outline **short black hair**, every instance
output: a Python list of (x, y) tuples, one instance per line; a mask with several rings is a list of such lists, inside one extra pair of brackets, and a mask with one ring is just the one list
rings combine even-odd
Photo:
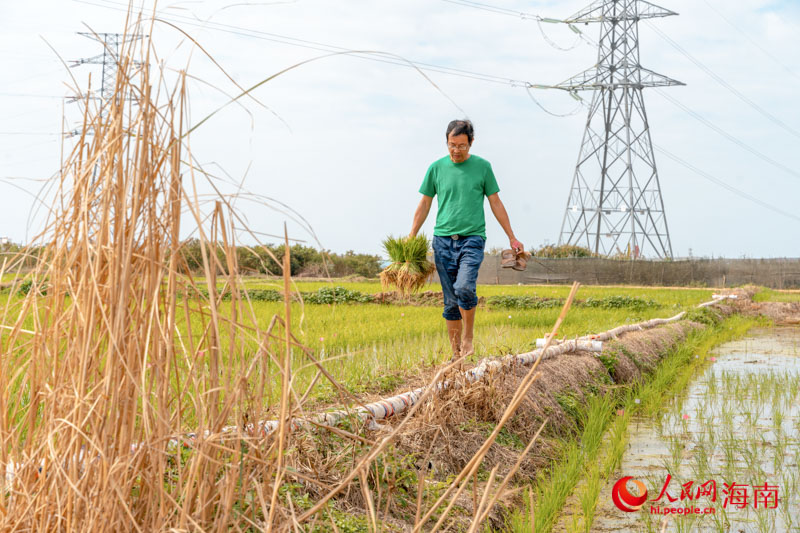
[(446, 140), (449, 140), (450, 134), (456, 135), (466, 134), (471, 145), (474, 139), (474, 128), (472, 122), (467, 119), (462, 120), (453, 120), (448, 124), (446, 132)]

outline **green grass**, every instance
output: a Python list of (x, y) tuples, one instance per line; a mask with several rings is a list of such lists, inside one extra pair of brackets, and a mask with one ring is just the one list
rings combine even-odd
[[(334, 376), (351, 389), (360, 390), (377, 376), (395, 372), (416, 373), (420, 368), (445, 361), (449, 356), (449, 347), (440, 308), (367, 304), (328, 306), (294, 304), (292, 326), (299, 339), (316, 352), (324, 349), (326, 357), (336, 357), (336, 361), (326, 365)], [(560, 308), (539, 310), (510, 310), (480, 309), (476, 316), (476, 353), (474, 358), (524, 352), (534, 348), (535, 339), (541, 337), (552, 328)], [(577, 308), (572, 309), (561, 329), (562, 336), (571, 337), (601, 332), (619, 325), (674, 314), (678, 310), (660, 308), (644, 310)], [(261, 325), (265, 327), (274, 313), (282, 313), (282, 303), (254, 302), (253, 307)], [(309, 368), (297, 375), (298, 385), (302, 386), (315, 370)], [(314, 394), (326, 395), (324, 386)]]
[[(332, 376), (352, 392), (386, 395), (397, 390), (405, 390), (431, 367), (447, 360), (451, 354), (440, 307), (405, 306), (374, 304), (308, 304), (292, 303), (292, 330), (301, 342), (310, 348)], [(629, 295), (659, 302), (661, 306), (639, 310), (627, 308), (612, 309), (573, 307), (561, 329), (561, 335), (571, 337), (600, 332), (622, 324), (671, 315), (708, 297), (710, 291), (639, 290), (585, 287), (577, 293), (580, 298), (601, 298), (617, 294)], [(559, 307), (538, 310), (481, 308), (476, 317), (476, 352), (473, 359), (528, 351), (534, 348), (535, 340), (550, 330), (560, 311)], [(567, 294), (567, 287), (519, 286), (479, 286), (480, 294), (534, 295), (564, 298)], [(265, 405), (248, 407), (258, 412), (276, 403), (280, 389), (275, 385), (279, 372), (275, 363), (254, 369), (253, 383), (265, 383)], [(258, 349), (259, 339), (249, 339), (235, 356), (224, 355), (220, 363), (223, 383), (235, 369), (248, 367)], [(314, 379), (317, 369), (300, 349), (293, 350), (294, 387), (301, 395)], [(252, 311), (260, 328), (265, 329), (275, 313), (283, 317), (283, 302), (252, 301)], [(339, 393), (325, 378), (319, 380), (309, 396), (312, 401), (340, 403)], [(174, 398), (183, 404), (186, 427), (194, 427), (193, 410), (185, 387), (193, 385), (182, 379), (180, 385), (176, 382)], [(203, 318), (196, 312), (188, 325), (179, 313), (178, 328), (185, 346), (189, 328), (195, 337), (204, 331)], [(379, 282), (344, 283), (337, 279), (336, 284), (365, 293), (380, 291)], [(196, 358), (189, 354), (177, 363), (182, 368), (181, 375), (188, 375), (193, 359), (206, 365), (204, 357)], [(298, 289), (309, 292), (332, 284), (316, 282), (297, 282)], [(275, 283), (249, 279), (247, 287), (280, 289)], [(19, 302), (20, 296), (0, 293), (0, 305)], [(221, 335), (222, 354), (228, 354), (227, 335)], [(271, 344), (272, 354), (280, 354), (282, 350), (279, 340)], [(222, 302), (219, 312), (229, 314), (230, 302)], [(33, 330), (35, 322), (28, 316), (23, 327)]]
[[(675, 304), (686, 305), (696, 304), (709, 300), (714, 291), (710, 289), (637, 288), (618, 286), (582, 286), (577, 297), (584, 299), (588, 297), (601, 298), (613, 296), (627, 296), (653, 300), (664, 305), (671, 305)], [(477, 292), (479, 297), (486, 297), (504, 295), (524, 295), (545, 298), (566, 298), (571, 287), (567, 285), (478, 285)], [(349, 289), (371, 294), (382, 292), (379, 280), (350, 282), (337, 279), (330, 281), (302, 281), (301, 277), (293, 280), (299, 291), (315, 291), (322, 287), (344, 286)], [(282, 280), (252, 277), (244, 279), (247, 288), (271, 289), (282, 290)], [(441, 285), (437, 283), (430, 283), (423, 287), (423, 291), (441, 291)]]
[[(319, 305), (295, 305), (293, 309), (293, 328), (301, 341), (316, 351), (324, 349), (327, 357), (337, 357), (327, 367), (338, 380), (354, 391), (368, 390), (377, 376), (397, 374), (416, 375), (421, 368), (445, 361), (449, 356), (449, 347), (440, 308), (373, 304)], [(571, 337), (600, 332), (623, 324), (672, 315), (709, 299), (711, 290), (627, 289), (600, 287), (582, 287), (577, 296), (582, 299), (624, 295), (652, 300), (659, 303), (660, 307), (638, 310), (573, 307), (561, 329), (562, 336)], [(476, 360), (482, 357), (517, 353), (533, 349), (535, 340), (550, 330), (560, 311), (560, 306), (552, 309), (530, 310), (512, 310), (480, 308), (476, 316)], [(477, 287), (479, 295), (532, 295), (552, 298), (567, 297), (568, 287), (526, 286), (482, 286)], [(274, 313), (282, 314), (282, 302), (254, 302), (254, 311), (264, 326)], [(381, 290), (379, 283), (342, 283), (348, 289), (371, 293)], [(298, 282), (297, 287), (303, 291), (313, 291), (330, 284), (318, 282)], [(323, 383), (311, 397), (327, 398), (333, 390)], [(306, 383), (315, 371), (309, 367), (297, 377), (299, 386)]]
[[(447, 361), (450, 352), (440, 308), (373, 304), (306, 304), (292, 303), (292, 330), (301, 342), (326, 359), (325, 367), (337, 380), (354, 392), (388, 393), (427, 367)], [(561, 334), (567, 337), (596, 333), (623, 324), (672, 315), (709, 298), (711, 290), (633, 289), (605, 287), (582, 287), (577, 294), (580, 299), (626, 296), (655, 301), (661, 306), (639, 310), (626, 308), (613, 309), (573, 307), (561, 329)], [(550, 330), (560, 311), (560, 307), (538, 310), (481, 308), (476, 317), (476, 352), (474, 359), (533, 350), (535, 340)], [(561, 286), (508, 286), (482, 285), (477, 288), (480, 295), (528, 295), (551, 298), (565, 298), (569, 288)], [(303, 390), (313, 379), (316, 370), (299, 349), (293, 353), (296, 390)], [(283, 315), (283, 302), (252, 301), (252, 309), (260, 328), (266, 328), (274, 314)], [(379, 281), (350, 283), (337, 280), (334, 284), (369, 294), (381, 291)], [(309, 397), (325, 401), (334, 399), (334, 388), (323, 378)], [(251, 289), (282, 289), (276, 281), (248, 278), (245, 285)], [(307, 293), (335, 285), (330, 283), (298, 281), (295, 288)], [(253, 339), (243, 347), (242, 356), (247, 362), (257, 351), (257, 341)], [(202, 320), (195, 316), (190, 327), (195, 335), (203, 331)], [(224, 301), (220, 310), (227, 315), (230, 303)], [(184, 337), (189, 326), (183, 322), (179, 327)], [(277, 368), (269, 366), (270, 376), (277, 376)], [(9, 294), (0, 295), (0, 304), (5, 304)], [(280, 352), (280, 347), (274, 344), (272, 352)], [(431, 290), (439, 290), (438, 285), (431, 285)], [(237, 361), (222, 361), (229, 366)], [(272, 390), (271, 401), (278, 391)]]
[(800, 302), (800, 291), (795, 291), (789, 292), (785, 291), (781, 291), (765, 288), (761, 288), (757, 294), (753, 298), (756, 302), (765, 301), (792, 302)]
[[(292, 303), (292, 329), (298, 339), (325, 360), (324, 366), (338, 381), (353, 392), (383, 394), (394, 391), (429, 367), (448, 360), (450, 352), (440, 308), (373, 304), (306, 304)], [(622, 324), (669, 316), (709, 299), (712, 291), (703, 289), (685, 289), (601, 287), (585, 286), (578, 291), (578, 299), (597, 299), (617, 296), (656, 301), (660, 306), (645, 309), (573, 307), (560, 331), (563, 336), (572, 337), (601, 332)], [(476, 316), (476, 353), (473, 359), (528, 351), (534, 348), (535, 340), (550, 330), (560, 311), (560, 306), (548, 309), (513, 309), (480, 308)], [(542, 298), (565, 298), (570, 288), (563, 286), (516, 286), (480, 285), (477, 292), (482, 296), (532, 296)], [(380, 292), (380, 283), (376, 281), (350, 283), (336, 279), (335, 283), (297, 281), (296, 288), (307, 293), (336, 285), (369, 294)], [(297, 391), (304, 390), (314, 377), (316, 369), (300, 350), (295, 350), (293, 364)], [(253, 313), (260, 327), (266, 328), (274, 314), (283, 315), (283, 302), (252, 301)], [(333, 386), (322, 378), (308, 397), (325, 402), (339, 398)], [(281, 289), (277, 281), (260, 278), (248, 278), (245, 285), (251, 289)], [(268, 382), (279, 374), (275, 365), (268, 365), (267, 384), (270, 404), (275, 401), (278, 390)], [(242, 351), (237, 363), (247, 363), (256, 352), (258, 342), (253, 338)], [(193, 315), (191, 326), (194, 335), (204, 330), (201, 319)], [(190, 326), (180, 322), (179, 328), (184, 337)], [(221, 312), (226, 315), (230, 304), (223, 301)], [(230, 368), (236, 361), (224, 360), (220, 363)], [(8, 293), (0, 296), (0, 306), (8, 300)], [(275, 342), (272, 347), (274, 353), (280, 353), (281, 347)], [(430, 290), (439, 290), (434, 283)]]

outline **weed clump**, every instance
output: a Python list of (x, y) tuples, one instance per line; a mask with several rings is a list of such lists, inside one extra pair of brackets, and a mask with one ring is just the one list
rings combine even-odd
[(37, 294), (42, 295), (47, 295), (47, 279), (41, 282), (36, 282), (32, 279), (26, 279), (17, 287), (15, 292), (17, 296), (26, 296), (32, 291)]
[[(376, 300), (374, 296), (340, 286), (322, 287), (316, 291), (312, 292), (301, 292), (297, 298), (296, 293), (292, 293), (291, 298), (294, 300), (302, 299), (304, 303), (319, 304), (362, 303), (370, 303)], [(251, 289), (246, 292), (251, 301), (279, 302), (283, 300), (283, 293), (273, 289)], [(208, 298), (209, 295), (207, 289), (201, 288), (197, 292), (204, 298)], [(226, 301), (231, 299), (231, 293), (227, 292), (222, 295), (222, 300)]]
[(421, 234), (414, 237), (396, 237), (390, 236), (383, 241), (384, 248), (392, 263), (380, 273), (381, 282), (384, 288), (394, 287), (396, 291), (404, 295), (409, 295), (419, 290), (432, 275), (436, 268), (427, 258), (430, 248), (430, 243), (426, 236)]
[(305, 302), (320, 304), (349, 303), (369, 303), (373, 301), (373, 296), (339, 286), (333, 287), (322, 287), (313, 293), (304, 293), (303, 298)]
[[(590, 297), (585, 300), (577, 300), (573, 305), (577, 307), (608, 309), (631, 309), (637, 311), (661, 307), (657, 301), (623, 295), (596, 298)], [(490, 306), (508, 309), (546, 309), (560, 307), (564, 304), (564, 299), (556, 298), (545, 298), (523, 295), (518, 296), (512, 295), (498, 295), (489, 297), (487, 302)]]
[(610, 309), (620, 309), (624, 308), (636, 310), (642, 310), (650, 308), (656, 308), (660, 306), (656, 301), (623, 295), (616, 295), (603, 298), (595, 298), (589, 297), (579, 305), (584, 307)]
[(546, 309), (560, 307), (563, 305), (562, 299), (550, 298), (542, 298), (534, 296), (495, 295), (488, 298), (487, 302), (490, 306), (508, 309)]
[(704, 307), (702, 308), (695, 308), (688, 311), (687, 312), (684, 318), (687, 320), (703, 324), (707, 326), (714, 327), (720, 324), (723, 319), (721, 315), (709, 307)]

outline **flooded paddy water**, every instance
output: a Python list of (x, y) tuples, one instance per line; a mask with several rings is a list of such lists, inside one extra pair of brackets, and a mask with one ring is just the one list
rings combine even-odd
[[(709, 364), (690, 384), (688, 390), (668, 404), (660, 417), (632, 419), (628, 427), (629, 443), (620, 466), (601, 490), (591, 531), (603, 532), (664, 531), (779, 532), (800, 531), (800, 327), (752, 330), (746, 338), (725, 344), (716, 349)], [(638, 510), (625, 512), (612, 500), (612, 491), (616, 491), (618, 504), (631, 509), (641, 505)], [(637, 500), (643, 486), (647, 490), (646, 501)], [(626, 482), (616, 483), (627, 475), (632, 477)]]

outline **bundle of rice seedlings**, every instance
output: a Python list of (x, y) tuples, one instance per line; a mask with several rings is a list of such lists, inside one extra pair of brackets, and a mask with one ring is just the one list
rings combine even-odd
[(392, 263), (383, 270), (380, 275), (381, 282), (384, 288), (393, 287), (399, 294), (408, 295), (418, 291), (432, 275), (436, 268), (427, 258), (430, 248), (430, 242), (423, 233), (414, 237), (396, 237), (390, 236), (383, 241), (383, 245)]

